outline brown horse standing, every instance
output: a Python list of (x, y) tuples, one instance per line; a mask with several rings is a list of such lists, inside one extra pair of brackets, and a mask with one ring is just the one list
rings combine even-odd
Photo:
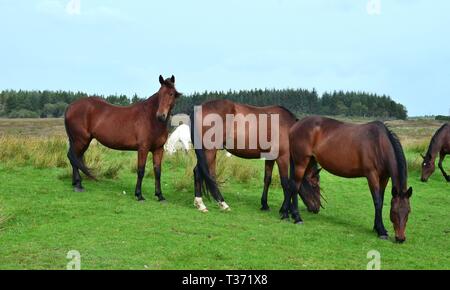
[[(291, 185), (289, 179), (289, 170), (290, 158), (288, 137), (290, 128), (297, 120), (296, 116), (281, 106), (261, 107), (256, 107), (232, 102), (228, 100), (217, 100), (204, 103), (192, 116), (191, 127), (192, 135), (198, 162), (194, 170), (195, 196), (195, 205), (201, 211), (206, 213), (207, 209), (202, 200), (202, 186), (204, 181), (207, 189), (223, 209), (228, 211), (229, 207), (225, 202), (216, 183), (216, 156), (217, 150), (225, 149), (230, 153), (236, 156), (247, 159), (262, 159), (262, 154), (277, 151), (276, 157), (266, 158), (265, 169), (264, 188), (261, 201), (263, 211), (269, 209), (267, 201), (268, 190), (271, 183), (274, 164), (277, 163), (279, 169), (282, 187), (285, 195), (285, 201), (280, 212), (283, 218), (289, 218), (289, 203), (286, 198), (290, 196)], [(201, 136), (206, 135), (209, 130), (214, 130), (213, 124), (205, 125), (205, 120), (210, 116), (217, 116), (219, 124), (222, 131), (218, 130), (214, 131), (216, 145), (208, 148)], [(274, 136), (279, 141), (269, 140), (274, 142), (268, 146), (261, 146), (261, 134), (265, 135), (267, 140)], [(241, 122), (237, 121), (228, 127), (231, 129), (227, 131), (227, 116), (231, 116), (236, 119), (240, 118)], [(291, 212), (297, 224), (302, 222), (298, 211)], [(277, 128), (272, 128), (272, 119), (278, 117)], [(320, 190), (308, 184), (305, 188), (311, 190)], [(268, 126), (264, 130), (259, 129), (263, 122)], [(253, 138), (260, 142), (253, 142), (253, 146), (250, 146)], [(292, 202), (297, 204), (297, 195)], [(226, 146), (232, 143), (232, 148)], [(242, 146), (237, 145), (241, 141)], [(309, 180), (305, 178), (305, 183)]]
[(114, 106), (99, 98), (87, 98), (79, 100), (70, 105), (65, 114), (65, 124), (70, 143), (68, 157), (73, 169), (73, 185), (76, 192), (84, 191), (79, 169), (88, 176), (94, 178), (83, 162), (83, 156), (94, 138), (106, 147), (117, 150), (138, 151), (138, 175), (135, 193), (137, 200), (141, 201), (145, 200), (141, 190), (148, 153), (152, 151), (155, 176), (155, 194), (161, 202), (165, 200), (161, 191), (160, 181), (161, 173), (161, 162), (164, 151), (163, 147), (168, 137), (167, 121), (176, 100), (180, 95), (175, 88), (175, 77), (165, 80), (161, 75), (159, 79), (161, 86), (158, 92), (148, 99), (128, 107)]
[(421, 180), (424, 182), (428, 181), (429, 177), (434, 173), (435, 169), (435, 161), (439, 153), (439, 161), (438, 166), (447, 182), (450, 182), (450, 176), (448, 175), (443, 167), (443, 162), (446, 155), (450, 154), (450, 124), (446, 123), (436, 132), (431, 141), (426, 155), (421, 157), (425, 160), (422, 165), (422, 175)]
[[(383, 223), (382, 216), (385, 189), (391, 177), (393, 184), (392, 192), (391, 217), (394, 227), (397, 241), (402, 242), (406, 241), (405, 230), (410, 210), (410, 198), (412, 194), (412, 188), (407, 189), (407, 165), (402, 147), (397, 137), (381, 122), (374, 122), (362, 125), (349, 124), (326, 118), (318, 117), (308, 117), (295, 124), (290, 131), (290, 146), (294, 169), (293, 175), (297, 188), (300, 186), (306, 167), (313, 156), (323, 168), (335, 175), (348, 178), (366, 177), (372, 194), (375, 207), (375, 216), (374, 229), (382, 239), (387, 239), (388, 235)], [(315, 196), (316, 200), (320, 203), (320, 196)]]

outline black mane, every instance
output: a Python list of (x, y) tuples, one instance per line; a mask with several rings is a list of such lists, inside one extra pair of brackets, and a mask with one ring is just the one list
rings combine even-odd
[(297, 121), (299, 120), (295, 114), (290, 111), (290, 110), (283, 106), (279, 105), (278, 107), (281, 109), (282, 109), (288, 113), (291, 117)]
[(175, 85), (171, 80), (170, 78), (169, 78), (164, 81), (164, 85), (168, 87), (168, 88), (175, 89), (175, 93), (177, 98), (182, 96), (182, 93), (178, 92), (176, 89)]
[(432, 138), (426, 154), (426, 157), (431, 159), (432, 153), (432, 149), (435, 144), (436, 144), (438, 136), (440, 135), (444, 128), (448, 126), (449, 124), (450, 123), (445, 123), (438, 129)]
[(399, 181), (402, 188), (398, 189), (398, 194), (403, 194), (403, 189), (406, 187), (407, 183), (407, 175), (408, 177), (407, 168), (407, 164), (405, 155), (400, 141), (397, 135), (393, 132), (384, 124), (383, 124), (385, 128), (390, 141), (394, 150), (396, 162), (397, 164)]

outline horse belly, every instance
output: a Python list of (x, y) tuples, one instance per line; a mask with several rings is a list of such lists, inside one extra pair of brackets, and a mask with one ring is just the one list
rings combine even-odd
[(103, 128), (103, 130), (95, 130), (93, 133), (93, 137), (99, 142), (103, 145), (111, 149), (118, 150), (137, 150), (138, 146), (136, 137), (133, 133), (124, 134), (124, 132), (133, 132), (129, 131), (120, 129), (109, 129)]
[(227, 151), (233, 155), (241, 158), (250, 159), (260, 159), (261, 157), (261, 151), (257, 150), (241, 150), (237, 149), (233, 150), (228, 150), (227, 148)]
[(330, 144), (328, 144), (332, 146), (325, 146), (321, 148), (315, 152), (315, 156), (319, 164), (326, 170), (334, 175), (347, 178), (351, 178), (364, 177), (364, 170), (361, 166), (361, 164), (358, 152), (347, 148), (343, 148)]

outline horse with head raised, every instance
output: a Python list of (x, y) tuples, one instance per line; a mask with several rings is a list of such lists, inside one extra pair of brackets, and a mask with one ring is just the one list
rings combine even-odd
[(167, 121), (177, 99), (181, 94), (175, 89), (175, 76), (165, 79), (160, 75), (159, 80), (161, 87), (153, 96), (146, 100), (128, 107), (124, 107), (112, 105), (100, 98), (91, 97), (78, 100), (69, 106), (65, 114), (65, 125), (70, 144), (68, 156), (73, 169), (73, 185), (75, 191), (84, 191), (79, 169), (88, 176), (95, 179), (83, 161), (83, 157), (93, 139), (95, 139), (106, 147), (117, 150), (132, 151), (138, 151), (137, 183), (135, 191), (135, 195), (138, 201), (143, 201), (142, 188), (142, 181), (145, 174), (145, 169), (148, 153), (152, 151), (155, 176), (155, 194), (161, 202), (165, 200), (160, 186), (161, 168), (161, 163), (168, 134)]
[[(293, 172), (291, 173), (297, 190), (300, 186), (311, 158), (315, 158), (324, 169), (337, 176), (348, 178), (366, 177), (368, 181), (375, 208), (375, 214), (374, 229), (381, 239), (388, 239), (388, 234), (383, 223), (382, 214), (385, 190), (391, 177), (392, 183), (391, 220), (394, 226), (397, 241), (403, 243), (406, 239), (405, 231), (410, 211), (410, 200), (413, 190), (407, 187), (407, 166), (405, 156), (401, 145), (397, 137), (381, 122), (376, 122), (360, 125), (350, 124), (327, 118), (313, 116), (301, 120), (290, 129), (290, 147), (293, 164)], [(320, 194), (308, 197), (316, 200), (316, 204), (320, 204)]]
[(440, 127), (432, 138), (426, 154), (424, 156), (422, 155), (423, 160), (421, 181), (426, 183), (435, 170), (435, 161), (439, 153), (439, 159), (438, 166), (447, 182), (450, 182), (450, 176), (446, 172), (443, 166), (443, 162), (446, 155), (450, 154), (450, 124), (447, 123)]
[[(270, 210), (267, 200), (269, 187), (271, 183), (274, 164), (277, 163), (285, 199), (280, 212), (284, 219), (289, 217), (289, 210), (297, 224), (302, 222), (298, 210), (294, 211), (289, 206), (290, 202), (286, 200), (290, 195), (292, 188), (289, 178), (290, 155), (289, 148), (289, 130), (297, 120), (296, 116), (282, 106), (258, 107), (236, 103), (229, 100), (216, 100), (207, 102), (196, 108), (191, 120), (191, 132), (198, 163), (194, 170), (195, 196), (195, 204), (200, 211), (206, 212), (207, 209), (202, 199), (202, 186), (206, 183), (206, 188), (223, 209), (228, 211), (229, 207), (225, 202), (216, 182), (216, 151), (224, 149), (236, 156), (246, 159), (265, 159), (265, 168), (264, 187), (261, 200), (262, 210)], [(304, 181), (304, 189), (313, 190), (319, 188), (308, 184), (309, 180), (307, 177)], [(306, 205), (311, 211), (315, 211), (314, 205), (306, 200)], [(297, 203), (297, 194), (293, 198), (293, 203)]]

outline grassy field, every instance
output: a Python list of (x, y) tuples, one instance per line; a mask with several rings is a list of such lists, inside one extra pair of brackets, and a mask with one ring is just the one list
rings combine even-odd
[[(168, 203), (160, 204), (153, 197), (153, 177), (150, 172), (144, 180), (144, 193), (148, 202), (140, 203), (134, 201), (135, 171), (136, 154), (131, 152), (115, 152), (94, 143), (88, 154), (87, 161), (100, 178), (99, 182), (85, 181), (86, 193), (73, 193), (71, 186), (70, 174), (65, 156), (66, 144), (62, 120), (0, 120), (0, 269), (64, 269), (69, 261), (66, 257), (70, 249), (81, 252), (81, 268), (86, 269), (366, 269), (369, 250), (380, 251), (382, 269), (450, 269), (450, 186), (438, 173), (426, 184), (419, 182), (419, 154), (439, 124), (432, 121), (401, 121), (389, 122), (390, 127), (399, 134), (407, 149), (407, 155), (411, 170), (409, 182), (414, 189), (410, 219), (407, 230), (408, 241), (402, 245), (379, 240), (372, 231), (374, 211), (367, 183), (364, 179), (347, 180), (323, 173), (322, 186), (328, 203), (319, 215), (309, 214), (301, 207), (305, 225), (299, 226), (279, 220), (278, 211), (282, 201), (282, 191), (276, 178), (269, 194), (270, 212), (259, 212), (263, 173), (263, 162), (220, 157), (219, 177), (225, 198), (232, 208), (231, 212), (224, 213), (211, 201), (206, 201), (211, 213), (201, 215), (193, 206), (193, 188), (191, 171), (195, 161), (192, 155), (178, 154), (164, 159), (162, 186)], [(384, 214), (385, 224), (392, 236), (393, 230), (389, 218), (389, 199), (387, 199)], [(450, 161), (445, 165), (450, 171)]]

